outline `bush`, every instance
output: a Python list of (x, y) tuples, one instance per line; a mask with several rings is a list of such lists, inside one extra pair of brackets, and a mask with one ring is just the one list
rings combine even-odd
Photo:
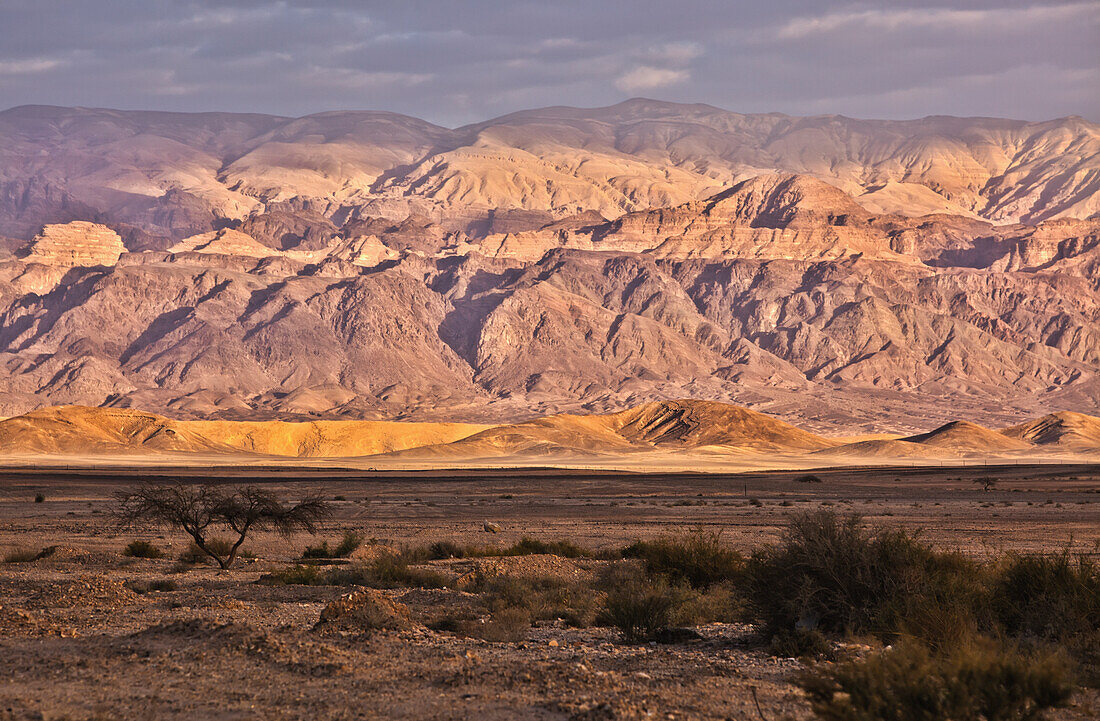
[(643, 560), (647, 571), (651, 574), (665, 575), (674, 581), (685, 581), (694, 588), (705, 588), (717, 583), (740, 580), (744, 569), (744, 559), (740, 554), (721, 543), (720, 534), (700, 530), (682, 537), (664, 538), (651, 541), (637, 541), (622, 550), (623, 558), (637, 558)]
[(134, 540), (127, 545), (123, 551), (123, 555), (129, 557), (149, 559), (161, 559), (165, 557), (164, 552), (154, 544), (150, 542), (142, 540)]
[(449, 579), (436, 571), (412, 567), (404, 556), (397, 554), (385, 554), (367, 563), (335, 568), (323, 569), (316, 566), (299, 565), (262, 575), (258, 582), (270, 585), (311, 585), (364, 586), (374, 588), (400, 588), (405, 587), (428, 588), (442, 588), (448, 584)]
[(45, 495), (40, 492), (35, 494), (34, 499), (34, 503), (43, 503), (45, 500)]
[(264, 585), (276, 586), (289, 585), (330, 585), (324, 572), (316, 566), (308, 566), (296, 565), (292, 567), (264, 574), (259, 578), (257, 582)]
[(1078, 635), (1093, 633), (1100, 629), (1100, 566), (1087, 556), (1072, 557), (1068, 550), (1052, 556), (1011, 554), (999, 569), (992, 595), (994, 611), (1007, 632), (1013, 635), (1026, 635), (1048, 640), (1063, 641)]
[(508, 609), (517, 609), (523, 611), (530, 621), (551, 620), (561, 620), (574, 627), (588, 627), (595, 621), (598, 609), (597, 599), (591, 587), (553, 576), (529, 578), (510, 575), (488, 575), (479, 572), (475, 575), (467, 589), (482, 596), (482, 601), (490, 611), (499, 612)]
[(39, 552), (28, 549), (16, 549), (7, 553), (4, 558), (4, 563), (25, 563), (37, 560), (39, 556)]
[[(185, 551), (180, 554), (178, 561), (185, 566), (189, 566), (214, 562), (221, 566), (217, 559), (213, 559), (196, 544), (192, 542)], [(232, 544), (228, 539), (215, 538), (205, 541), (206, 547), (223, 558), (229, 553)], [(254, 554), (246, 549), (240, 549), (237, 553), (238, 558), (255, 558)]]
[(344, 532), (342, 540), (331, 550), (326, 540), (318, 546), (307, 547), (302, 555), (302, 559), (334, 559), (347, 558), (363, 544), (363, 538), (361, 534), (349, 530)]
[(990, 596), (993, 615), (1007, 634), (1029, 640), (1037, 640), (1057, 643), (1067, 650), (1080, 664), (1082, 677), (1090, 686), (1100, 686), (1100, 566), (1087, 556), (1073, 557), (1067, 550), (1052, 556), (1012, 554), (1000, 564)]
[(816, 475), (810, 474), (805, 474), (794, 478), (793, 481), (801, 483), (822, 483), (822, 479)]
[(785, 632), (819, 630), (826, 633), (872, 633), (889, 640), (906, 631), (937, 643), (948, 643), (974, 631), (974, 609), (981, 606), (984, 592), (980, 567), (959, 554), (938, 554), (907, 531), (865, 528), (858, 516), (842, 518), (828, 511), (794, 515), (780, 545), (755, 552), (747, 565), (745, 586), (749, 609), (755, 619), (763, 622), (769, 635)]
[(617, 628), (626, 641), (635, 642), (656, 639), (672, 625), (674, 610), (677, 604), (676, 594), (663, 578), (654, 579), (638, 578), (622, 583), (608, 592), (601, 620)]
[(166, 592), (178, 590), (177, 584), (173, 581), (164, 579), (162, 580), (156, 580), (146, 581), (136, 580), (125, 583), (126, 587), (138, 594), (143, 594), (151, 592)]
[(569, 541), (565, 540), (546, 542), (525, 536), (520, 541), (501, 551), (498, 555), (507, 556), (518, 556), (548, 554), (568, 558), (577, 558), (591, 556), (590, 552)]
[(908, 641), (860, 660), (812, 668), (798, 679), (798, 684), (806, 691), (817, 716), (828, 721), (937, 721), (944, 718), (959, 721), (1008, 721), (1040, 718), (1045, 709), (1064, 706), (1072, 694), (1073, 685), (1064, 660), (1055, 655), (1027, 655), (987, 639), (980, 639), (962, 645), (945, 654), (935, 654), (919, 643)]

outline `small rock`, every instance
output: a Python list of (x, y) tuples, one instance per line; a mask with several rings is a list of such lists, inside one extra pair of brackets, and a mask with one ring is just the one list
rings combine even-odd
[(498, 533), (501, 531), (501, 527), (497, 524), (486, 520), (483, 524), (483, 531), (490, 533)]

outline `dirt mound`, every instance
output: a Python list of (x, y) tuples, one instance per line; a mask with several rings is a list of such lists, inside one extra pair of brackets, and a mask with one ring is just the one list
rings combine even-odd
[(142, 597), (119, 581), (99, 576), (52, 583), (36, 592), (32, 598), (34, 604), (40, 607), (70, 607), (75, 606), (112, 607), (138, 603)]
[(1070, 412), (1059, 412), (1022, 424), (1005, 429), (1001, 432), (1004, 436), (1043, 446), (1053, 446), (1063, 449), (1075, 451), (1100, 451), (1100, 418), (1085, 414)]
[(1030, 443), (1003, 434), (966, 421), (956, 421), (944, 425), (929, 432), (900, 439), (905, 441), (938, 448), (965, 451), (991, 452), (1021, 450), (1031, 447)]
[(321, 632), (350, 633), (367, 633), (377, 630), (401, 630), (414, 626), (408, 607), (392, 600), (380, 591), (375, 589), (362, 589), (346, 594), (331, 602), (323, 609), (315, 629)]

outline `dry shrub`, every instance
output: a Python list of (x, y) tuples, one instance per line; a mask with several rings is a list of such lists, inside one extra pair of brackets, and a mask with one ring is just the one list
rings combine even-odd
[(957, 553), (937, 553), (908, 531), (866, 528), (858, 516), (841, 517), (829, 511), (794, 515), (780, 545), (756, 551), (747, 564), (745, 590), (750, 614), (763, 623), (768, 634), (818, 630), (827, 634), (870, 633), (890, 640), (908, 631), (938, 644), (965, 637), (974, 630), (974, 610), (983, 600), (982, 571), (977, 564)]
[(574, 627), (588, 627), (594, 622), (598, 611), (598, 604), (596, 595), (590, 586), (553, 576), (521, 577), (505, 574), (487, 574), (479, 570), (466, 587), (472, 592), (478, 593), (486, 607), (495, 613), (509, 609), (522, 611), (529, 621), (560, 620)]
[(363, 538), (361, 534), (349, 530), (344, 532), (341, 541), (331, 548), (325, 540), (320, 545), (307, 547), (302, 554), (302, 559), (340, 559), (347, 558), (363, 544)]
[(165, 557), (165, 553), (161, 549), (151, 542), (142, 540), (134, 540), (127, 545), (123, 551), (123, 555), (129, 557), (149, 559), (161, 559)]
[(601, 621), (618, 629), (626, 641), (633, 642), (653, 640), (663, 635), (673, 625), (673, 615), (679, 600), (676, 593), (663, 577), (648, 578), (640, 574), (632, 578), (623, 578), (608, 591), (603, 612), (600, 617)]
[(622, 557), (642, 559), (649, 573), (667, 576), (672, 582), (685, 581), (694, 588), (705, 588), (714, 584), (740, 580), (744, 569), (744, 560), (741, 555), (721, 542), (720, 534), (700, 530), (680, 537), (669, 537), (648, 541), (637, 541), (623, 549)]
[(909, 640), (861, 660), (815, 666), (801, 676), (797, 682), (805, 690), (818, 717), (827, 721), (942, 721), (1019, 721), (1041, 718), (1044, 710), (1066, 705), (1073, 691), (1073, 683), (1064, 657), (1048, 654), (1026, 654), (1009, 646), (983, 638), (940, 653), (934, 653), (922, 644)]

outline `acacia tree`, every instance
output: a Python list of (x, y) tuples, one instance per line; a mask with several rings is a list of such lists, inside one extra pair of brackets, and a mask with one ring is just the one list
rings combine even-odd
[[(228, 487), (211, 484), (190, 485), (186, 484), (160, 485), (145, 483), (133, 489), (115, 494), (116, 502), (115, 516), (123, 526), (147, 523), (179, 529), (191, 536), (197, 548), (216, 561), (222, 569), (228, 569), (236, 559), (241, 546), (250, 532), (258, 530), (270, 530), (287, 536), (298, 529), (316, 534), (318, 522), (331, 515), (331, 507), (315, 494), (293, 505), (286, 505), (272, 492), (256, 486)], [(237, 535), (227, 553), (220, 553), (212, 545), (209, 533), (216, 529), (225, 529)]]

